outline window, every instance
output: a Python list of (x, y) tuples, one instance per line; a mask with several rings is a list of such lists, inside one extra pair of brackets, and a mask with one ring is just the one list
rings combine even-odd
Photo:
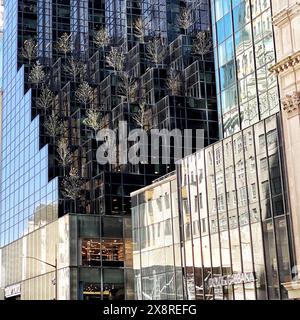
[(257, 193), (256, 184), (255, 183), (251, 185), (252, 197), (253, 200), (257, 199)]
[(236, 205), (237, 203), (236, 195), (236, 191), (233, 191), (233, 204)]
[(184, 199), (183, 202), (183, 211), (185, 215), (188, 215), (189, 214), (188, 203), (187, 199)]
[(82, 240), (82, 246), (81, 250), (82, 264), (84, 266), (100, 266), (100, 249), (101, 245), (99, 240), (87, 239), (89, 240)]
[(148, 211), (149, 215), (151, 215), (152, 217), (153, 213), (153, 207), (151, 199), (149, 202), (148, 200)]
[(201, 192), (199, 195), (199, 199), (200, 209), (203, 209), (203, 196)]
[(162, 211), (162, 196), (160, 196), (160, 197), (156, 199), (157, 206), (159, 211)]
[(215, 154), (216, 165), (219, 166), (221, 163), (221, 147), (220, 147), (216, 149)]
[(256, 165), (254, 157), (250, 157), (249, 162), (250, 160), (250, 168), (251, 172), (255, 172), (256, 168)]
[(245, 206), (247, 203), (247, 192), (246, 187), (242, 187), (241, 189), (240, 187), (240, 193), (239, 191), (240, 197), (240, 204), (241, 206)]
[(165, 208), (168, 209), (170, 208), (170, 200), (168, 192), (167, 194), (166, 192), (164, 198), (165, 204)]
[(261, 171), (267, 171), (268, 165), (267, 160), (268, 159), (264, 158), (260, 160), (260, 167)]
[(259, 136), (259, 146), (260, 148), (264, 148), (266, 144), (265, 137), (265, 135), (263, 134)]
[(198, 197), (197, 194), (194, 198), (194, 203), (195, 213), (199, 212), (198, 211)]
[(123, 239), (106, 239), (101, 241), (101, 248), (102, 260), (105, 261), (124, 261)]
[(230, 192), (227, 192), (227, 204), (230, 205)]
[(277, 144), (277, 133), (276, 129), (273, 130), (268, 132), (267, 135), (267, 142), (269, 148), (271, 146), (269, 145), (276, 144)]
[(209, 164), (212, 165), (213, 163), (213, 161), (211, 151), (208, 152)]
[(222, 194), (219, 194), (217, 198), (218, 202), (218, 210), (219, 212), (223, 212), (225, 209), (224, 196), (223, 192)]
[(203, 177), (203, 169), (199, 169), (199, 183), (202, 183)]
[(108, 264), (104, 262), (124, 262), (124, 258), (123, 239), (103, 239), (102, 241), (95, 239), (83, 239), (82, 244), (81, 250), (82, 264), (84, 266), (100, 266), (102, 258), (102, 264)]
[(238, 179), (244, 180), (245, 177), (244, 176), (245, 171), (244, 164), (244, 163), (241, 159), (237, 164), (237, 173)]
[(265, 181), (261, 183), (261, 187), (262, 195), (263, 199), (269, 198), (270, 194), (270, 192), (269, 181)]
[(202, 233), (206, 233), (207, 232), (206, 223), (206, 218), (204, 218), (200, 221), (202, 221)]
[(193, 229), (193, 235), (199, 235), (200, 231), (200, 225), (199, 220), (193, 221), (193, 225), (192, 223)]

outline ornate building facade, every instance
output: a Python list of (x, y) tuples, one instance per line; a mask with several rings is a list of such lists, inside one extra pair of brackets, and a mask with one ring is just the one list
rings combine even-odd
[(275, 32), (275, 36), (277, 60), (275, 65), (271, 66), (271, 71), (278, 76), (281, 100), (283, 129), (285, 149), (285, 154), (287, 165), (287, 170), (288, 182), (294, 239), (294, 243), (296, 259), (296, 265), (294, 269), (295, 282), (286, 285), (288, 289), (291, 298), (300, 298), (300, 284), (297, 280), (298, 276), (300, 260), (300, 236), (299, 232), (300, 224), (300, 172), (298, 160), (300, 155), (300, 70), (300, 39), (299, 35), (300, 21), (300, 3), (295, 0), (273, 1), (273, 21)]

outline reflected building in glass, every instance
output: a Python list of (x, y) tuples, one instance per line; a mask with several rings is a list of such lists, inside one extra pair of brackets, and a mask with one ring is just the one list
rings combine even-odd
[(133, 241), (133, 257), (135, 292), (135, 298), (139, 300), (182, 300), (184, 296), (183, 291), (182, 263), (181, 258), (181, 248), (179, 232), (178, 195), (178, 190), (177, 181), (175, 173), (170, 173), (169, 175), (157, 180), (151, 185), (132, 194), (132, 219)]
[(276, 53), (273, 30), (271, 1), (251, 0), (211, 0), (212, 11), (213, 31), (216, 71), (218, 104), (219, 108), (219, 116), (222, 135), (226, 137), (279, 111), (279, 93), (277, 80), (275, 75), (270, 73), (269, 68), (276, 62)]
[[(177, 270), (176, 281), (181, 284), (183, 296), (177, 295), (168, 279), (155, 274), (150, 275), (149, 261), (153, 262), (153, 269), (157, 268), (152, 237), (159, 224), (153, 228), (149, 206), (158, 206), (164, 196), (163, 186), (168, 187), (170, 178), (156, 182), (147, 188), (132, 193), (133, 229), (134, 247), (133, 251), (136, 297), (140, 299), (158, 299), (160, 293), (168, 287), (173, 294), (163, 296), (169, 298), (200, 300), (273, 300), (295, 298), (299, 297), (299, 284), (295, 282), (296, 262), (295, 256), (299, 255), (298, 242), (297, 217), (293, 219), (290, 204), (296, 207), (296, 189), (290, 193), (290, 185), (297, 187), (295, 164), (291, 163), (292, 145), (288, 139), (293, 139), (293, 146), (298, 145), (297, 135), (286, 134), (292, 129), (297, 130), (296, 120), (299, 113), (299, 95), (290, 91), (295, 88), (293, 75), (286, 81), (290, 74), (287, 70), (297, 73), (298, 53), (293, 46), (298, 46), (297, 40), (292, 40), (288, 47), (281, 48), (282, 31), (288, 19), (292, 26), (297, 24), (298, 5), (293, 5), (287, 10), (277, 10), (288, 5), (275, 5), (277, 12), (274, 18), (276, 24), (277, 40), (282, 60), (276, 63), (276, 52), (273, 33), (271, 1), (211, 0), (211, 7), (220, 131), (223, 139), (184, 159), (176, 166), (176, 173), (171, 180), (178, 193), (170, 193), (171, 203), (175, 200), (176, 204), (170, 209), (161, 207), (161, 219), (171, 210), (170, 217), (178, 217), (179, 225), (173, 224), (173, 242), (160, 245), (161, 261), (167, 261), (168, 270)], [(284, 94), (289, 93), (282, 102), (286, 114), (281, 115), (278, 83), (276, 74), (278, 72)], [(179, 236), (181, 259), (176, 258), (176, 250), (169, 256), (168, 248), (177, 246)], [(161, 195), (149, 199), (148, 192)], [(294, 172), (289, 178), (289, 186), (287, 180), (288, 171)], [(286, 142), (290, 153), (286, 158)], [(182, 273), (177, 265), (181, 261)], [(293, 48), (295, 52), (287, 58)]]
[(132, 194), (133, 216), (133, 258), (136, 298), (145, 300), (162, 299), (217, 300), (265, 300), (288, 299), (288, 293), (284, 285), (292, 280), (292, 268), (294, 264), (294, 255), (289, 206), (285, 179), (281, 124), (280, 116), (276, 114), (184, 159), (178, 164), (175, 175), (168, 177)]

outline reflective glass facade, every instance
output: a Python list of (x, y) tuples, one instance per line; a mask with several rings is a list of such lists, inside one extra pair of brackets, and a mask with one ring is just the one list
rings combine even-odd
[[(160, 296), (161, 292), (170, 285), (169, 278), (159, 278), (157, 271), (151, 275), (151, 270), (170, 268), (171, 273), (178, 269), (177, 280), (183, 281), (183, 298), (194, 300), (265, 300), (288, 299), (287, 291), (283, 284), (291, 281), (294, 256), (292, 246), (290, 222), (290, 213), (288, 205), (282, 146), (281, 120), (279, 114), (272, 116), (190, 156), (183, 159), (177, 168), (177, 177), (168, 178), (132, 194), (133, 206), (134, 269), (136, 297), (140, 299), (153, 299)], [(164, 241), (160, 242), (158, 237), (154, 238), (160, 225), (158, 221), (162, 221), (164, 235)], [(168, 237), (167, 220), (173, 221), (172, 228), (173, 235)], [(171, 290), (173, 298), (182, 299), (182, 297)], [(182, 262), (183, 271), (181, 273), (177, 263)], [(169, 248), (177, 248), (172, 253), (168, 255)], [(156, 245), (161, 259), (156, 258)], [(157, 266), (157, 261), (162, 261), (163, 266)], [(178, 188), (179, 198), (176, 192), (172, 188)], [(176, 257), (181, 250), (181, 259)], [(178, 243), (183, 243), (179, 250)], [(151, 211), (153, 206), (158, 209)]]
[(278, 88), (276, 76), (270, 73), (269, 68), (276, 62), (272, 20), (272, 10), (270, 0), (263, 1), (259, 0), (211, 0), (212, 15), (217, 84), (217, 91), (221, 131), (225, 137), (251, 125), (275, 113), (279, 110)]
[(1, 0), (0, 3), (0, 88), (2, 88), (2, 81), (3, 65), (3, 36), (4, 18), (4, 5), (3, 0)]
[[(3, 87), (2, 134), (2, 167), (1, 186), (0, 241), (1, 247), (19, 238), (40, 225), (48, 223), (57, 219), (58, 183), (57, 179), (48, 182), (48, 147), (39, 148), (40, 117), (31, 118), (31, 91), (24, 92), (24, 67), (18, 68), (18, 21), (18, 14), (21, 4), (14, 0), (5, 2), (5, 15), (4, 54)], [(29, 33), (37, 26), (31, 23), (24, 17), (25, 26)], [(29, 2), (23, 4), (29, 15), (34, 14), (34, 9)]]
[(156, 182), (150, 186), (136, 192), (132, 196), (133, 259), (135, 291), (135, 298), (141, 300), (178, 300), (183, 299), (183, 283), (182, 272), (181, 249), (179, 232), (178, 196), (176, 175), (171, 173), (171, 176)]
[[(290, 250), (291, 239), (290, 222), (282, 157), (282, 142), (279, 116), (276, 114), (194, 155), (183, 160), (179, 173), (181, 193), (181, 209), (184, 246), (184, 274), (187, 284), (187, 295), (199, 299), (263, 299), (287, 299), (287, 293), (282, 284), (291, 280), (291, 271), (293, 254)], [(218, 282), (221, 278), (230, 279), (229, 285)]]

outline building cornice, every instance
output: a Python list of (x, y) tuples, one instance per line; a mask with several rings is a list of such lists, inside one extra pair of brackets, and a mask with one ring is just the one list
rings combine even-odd
[(285, 71), (291, 67), (295, 67), (296, 65), (300, 64), (300, 50), (295, 53), (294, 54), (287, 57), (278, 62), (269, 69), (270, 71), (275, 73), (277, 74), (281, 73)]
[(273, 16), (273, 25), (277, 27), (278, 27), (284, 24), (290, 19), (297, 15), (298, 14), (300, 14), (300, 2), (296, 2), (296, 3), (289, 7), (287, 7), (277, 13)]

